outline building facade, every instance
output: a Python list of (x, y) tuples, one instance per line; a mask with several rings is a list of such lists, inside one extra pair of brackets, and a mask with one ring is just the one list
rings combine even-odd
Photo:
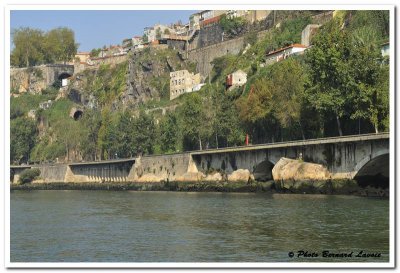
[(195, 74), (190, 72), (186, 70), (180, 70), (178, 71), (170, 72), (170, 100), (172, 100), (176, 98), (185, 93), (189, 93), (191, 92), (200, 90), (201, 86), (199, 87), (201, 81), (200, 74)]
[(79, 63), (80, 62), (86, 63), (89, 58), (90, 60), (90, 52), (78, 52), (77, 54), (76, 52), (75, 59), (79, 59)]
[(306, 46), (299, 44), (292, 44), (292, 45), (273, 51), (269, 52), (266, 56), (266, 58), (265, 65), (269, 65), (280, 61), (285, 59), (290, 56), (293, 55), (303, 54), (305, 49), (307, 48)]
[(236, 87), (239, 87), (244, 85), (247, 81), (247, 75), (244, 71), (240, 70), (238, 70), (226, 76), (226, 88), (230, 90)]

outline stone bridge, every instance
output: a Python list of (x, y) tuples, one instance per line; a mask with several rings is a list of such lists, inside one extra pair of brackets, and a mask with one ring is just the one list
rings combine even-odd
[(272, 169), (279, 159), (283, 157), (294, 159), (302, 158), (306, 162), (311, 162), (321, 164), (327, 167), (331, 174), (333, 179), (355, 179), (361, 182), (372, 179), (383, 181), (388, 184), (389, 172), (389, 133), (383, 133), (379, 134), (373, 134), (337, 137), (266, 144), (198, 151), (190, 153), (199, 171), (206, 172), (213, 170), (221, 170), (227, 173), (230, 173), (238, 169), (247, 169), (254, 175), (256, 180), (267, 180), (272, 179)]
[(52, 85), (56, 82), (66, 78), (71, 77), (74, 73), (74, 65), (62, 64), (47, 64), (38, 66), (22, 68), (11, 68), (10, 75), (10, 81), (11, 89), (20, 92), (18, 93), (27, 92), (37, 93), (46, 88)]
[(361, 184), (379, 184), (383, 186), (388, 186), (389, 180), (389, 133), (373, 134), (327, 138), (236, 147), (213, 149), (176, 154), (147, 156), (136, 158), (91, 162), (86, 162), (66, 164), (21, 166), (11, 166), (11, 172), (15, 180), (19, 173), (26, 168), (40, 168), (42, 181), (47, 182), (123, 182), (131, 181), (144, 182), (201, 180), (201, 173), (205, 174), (217, 171), (228, 174), (240, 169), (247, 169), (253, 174), (256, 180), (263, 181), (272, 179), (272, 169), (281, 157), (296, 159), (301, 158), (306, 162), (311, 162), (324, 165), (330, 172), (332, 179), (355, 179)]

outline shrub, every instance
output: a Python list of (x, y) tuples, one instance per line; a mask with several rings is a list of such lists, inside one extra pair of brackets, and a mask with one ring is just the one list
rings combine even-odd
[(28, 183), (32, 182), (35, 178), (39, 177), (40, 173), (40, 170), (35, 168), (36, 169), (27, 169), (21, 172), (19, 179), (19, 182), (22, 184)]

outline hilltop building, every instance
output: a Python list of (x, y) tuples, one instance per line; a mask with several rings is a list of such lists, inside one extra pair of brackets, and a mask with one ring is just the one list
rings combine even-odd
[(79, 62), (86, 63), (89, 58), (90, 60), (90, 52), (79, 52), (75, 54), (75, 59), (79, 59)]
[(157, 24), (152, 27), (146, 27), (143, 32), (146, 37), (147, 37), (147, 41), (142, 41), (145, 42), (152, 42), (156, 40), (161, 39), (163, 34), (175, 34), (175, 30), (174, 29), (164, 25), (158, 24)]
[(170, 72), (170, 100), (172, 100), (176, 98), (185, 93), (189, 93), (191, 92), (200, 90), (201, 86), (201, 82), (200, 75), (199, 73), (195, 74), (190, 72), (186, 70), (180, 70), (178, 71)]

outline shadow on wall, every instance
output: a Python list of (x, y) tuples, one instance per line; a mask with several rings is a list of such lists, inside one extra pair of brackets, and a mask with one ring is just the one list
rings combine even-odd
[(253, 172), (254, 178), (255, 180), (260, 181), (268, 181), (273, 179), (272, 172), (272, 170), (274, 166), (275, 165), (268, 160), (265, 160), (260, 163), (255, 167)]
[(385, 188), (383, 189), (389, 188), (389, 154), (383, 154), (372, 159), (368, 162), (359, 170), (354, 178), (361, 187), (365, 187), (370, 186), (377, 188)]

